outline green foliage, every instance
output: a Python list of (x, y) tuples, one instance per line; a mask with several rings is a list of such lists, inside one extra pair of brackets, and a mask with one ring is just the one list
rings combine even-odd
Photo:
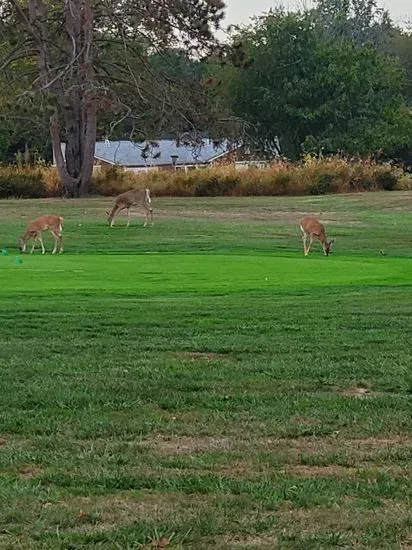
[(382, 190), (390, 191), (394, 190), (397, 184), (398, 180), (394, 173), (389, 171), (384, 172), (377, 172), (375, 175), (376, 182), (379, 189), (384, 189)]
[(336, 182), (334, 178), (329, 174), (320, 174), (316, 180), (309, 186), (309, 193), (313, 195), (322, 195), (330, 193), (336, 192), (337, 188)]
[(392, 21), (388, 10), (381, 8), (376, 0), (316, 0), (315, 3), (314, 15), (326, 39), (349, 40), (361, 47), (368, 44), (380, 50), (385, 49), (388, 45), (394, 30)]
[(198, 180), (195, 185), (193, 192), (194, 196), (223, 196), (232, 195), (239, 184), (241, 179), (234, 171), (223, 174), (212, 174), (207, 178), (193, 178)]
[(304, 152), (327, 153), (342, 151), (348, 154), (369, 154), (381, 149), (386, 149), (396, 142), (404, 143), (405, 131), (397, 127), (402, 115), (408, 132), (412, 129), (412, 117), (402, 111), (403, 72), (395, 59), (379, 53), (370, 45), (358, 47), (355, 42), (348, 40), (326, 40), (317, 27), (316, 19), (311, 12), (287, 13), (279, 9), (265, 17), (259, 18), (247, 29), (239, 32), (235, 40), (241, 40), (253, 62), (250, 67), (238, 71), (231, 85), (233, 90), (232, 104), (235, 114), (245, 118), (252, 126), (255, 137), (262, 142), (279, 136), (283, 154), (296, 159)]
[(412, 34), (397, 29), (393, 34), (392, 40), (390, 46), (390, 52), (399, 59), (399, 61), (405, 72), (405, 78), (403, 84), (403, 93), (409, 105), (412, 105)]

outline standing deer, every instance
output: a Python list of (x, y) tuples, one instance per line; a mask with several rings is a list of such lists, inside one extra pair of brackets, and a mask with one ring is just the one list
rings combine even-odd
[(130, 210), (132, 206), (142, 206), (146, 211), (144, 227), (147, 225), (149, 216), (150, 215), (152, 226), (153, 224), (153, 210), (151, 205), (150, 190), (148, 189), (135, 189), (122, 193), (116, 198), (115, 203), (111, 211), (107, 211), (108, 219), (111, 228), (114, 224), (114, 219), (122, 210), (127, 209), (127, 228), (130, 224)]
[[(322, 245), (323, 249), (325, 255), (328, 256), (332, 247), (334, 240), (331, 240), (328, 242), (326, 234), (325, 229), (322, 223), (318, 221), (315, 217), (310, 216), (306, 216), (300, 220), (300, 228), (302, 232), (303, 236), (304, 253), (306, 257), (311, 250), (312, 245), (314, 237), (318, 238)], [(309, 239), (309, 246), (307, 246), (307, 239)]]
[(32, 239), (34, 242), (31, 251), (33, 253), (37, 241), (39, 241), (42, 249), (42, 254), (45, 254), (45, 250), (42, 237), (42, 232), (50, 229), (52, 235), (54, 240), (54, 246), (52, 254), (55, 254), (59, 243), (60, 248), (59, 253), (63, 252), (62, 232), (63, 226), (63, 218), (56, 215), (45, 215), (29, 223), (20, 239), (19, 246), (20, 252), (25, 253), (27, 242)]

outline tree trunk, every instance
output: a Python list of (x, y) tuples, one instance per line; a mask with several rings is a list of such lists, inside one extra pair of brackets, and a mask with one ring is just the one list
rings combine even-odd
[[(29, 0), (29, 21), (25, 16), (24, 12), (20, 10), (21, 16), (31, 33), (38, 47), (38, 63), (40, 78), (41, 91), (50, 98), (54, 106), (54, 112), (50, 119), (50, 130), (55, 158), (64, 194), (75, 197), (87, 194), (93, 168), (97, 121), (97, 89), (93, 67), (93, 25), (94, 19), (93, 0), (64, 0), (64, 30), (66, 34), (65, 47), (60, 51), (64, 57), (63, 68), (56, 69), (51, 61), (53, 57), (50, 50), (51, 44), (48, 36), (47, 21), (49, 14), (49, 6), (42, 0)], [(62, 154), (61, 142), (66, 142), (65, 155)]]
[(96, 138), (97, 110), (94, 101), (90, 102), (85, 101), (85, 107), (80, 110), (80, 116), (66, 125), (67, 143), (64, 157), (61, 148), (61, 131), (57, 109), (50, 119), (50, 130), (52, 141), (54, 155), (61, 182), (63, 195), (74, 197), (85, 196), (88, 192), (93, 170), (95, 144)]

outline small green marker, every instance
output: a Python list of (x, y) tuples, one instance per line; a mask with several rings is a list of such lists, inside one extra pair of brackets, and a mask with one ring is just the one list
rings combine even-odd
[(8, 251), (6, 249), (2, 249), (1, 253), (3, 257), (4, 256), (8, 256)]
[(15, 259), (15, 263), (18, 264), (22, 264), (23, 262), (23, 261), (20, 257), (16, 257)]

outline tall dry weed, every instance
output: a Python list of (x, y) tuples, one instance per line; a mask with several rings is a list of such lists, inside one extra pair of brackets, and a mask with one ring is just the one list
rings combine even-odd
[[(94, 194), (112, 196), (133, 188), (149, 187), (155, 196), (217, 196), (286, 195), (322, 194), (401, 189), (410, 188), (410, 180), (401, 169), (385, 164), (378, 164), (370, 160), (357, 161), (334, 157), (323, 159), (305, 157), (299, 164), (276, 163), (263, 170), (251, 169), (239, 171), (233, 166), (223, 166), (198, 169), (185, 173), (181, 171), (163, 171), (143, 173), (127, 172), (118, 167), (112, 167), (100, 170), (94, 174), (90, 192)], [(27, 168), (8, 167), (0, 167), (0, 197), (31, 197), (58, 196), (60, 192), (59, 178), (56, 169), (43, 167)]]

